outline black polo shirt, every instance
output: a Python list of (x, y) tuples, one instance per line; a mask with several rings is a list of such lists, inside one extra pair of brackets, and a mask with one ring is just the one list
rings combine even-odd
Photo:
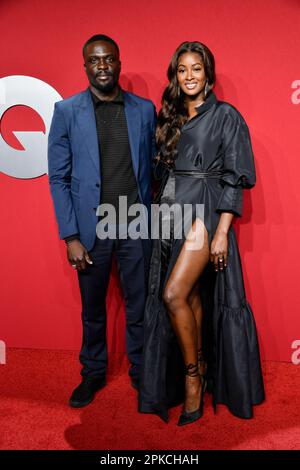
[(94, 105), (100, 154), (101, 190), (100, 203), (109, 203), (113, 205), (117, 208), (119, 195), (127, 196), (128, 205), (138, 202), (138, 194), (137, 185), (133, 169), (128, 133), (123, 94), (121, 87), (118, 94), (114, 100), (108, 101), (102, 101), (91, 92)]

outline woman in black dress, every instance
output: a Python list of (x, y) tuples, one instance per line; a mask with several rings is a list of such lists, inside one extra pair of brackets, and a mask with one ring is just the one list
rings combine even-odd
[[(184, 42), (175, 52), (168, 69), (169, 83), (163, 94), (162, 107), (158, 119), (157, 135), (158, 153), (155, 176), (162, 179), (162, 187), (157, 201), (161, 204), (193, 205), (189, 236), (174, 237), (176, 222), (174, 212), (170, 211), (171, 237), (154, 239), (149, 281), (149, 290), (145, 312), (145, 337), (139, 396), (139, 412), (158, 414), (164, 420), (168, 420), (168, 408), (184, 401), (178, 425), (189, 424), (202, 417), (203, 411), (203, 397), (208, 382), (211, 386), (214, 409), (218, 403), (226, 404), (234, 415), (244, 418), (252, 417), (254, 405), (264, 401), (264, 392), (256, 328), (251, 308), (246, 299), (239, 251), (232, 223), (233, 217), (241, 217), (243, 189), (253, 188), (256, 180), (254, 161), (248, 128), (242, 116), (232, 105), (218, 100), (212, 90), (215, 81), (214, 60), (212, 53), (204, 44), (197, 42)], [(196, 212), (197, 204), (203, 204), (203, 213)]]

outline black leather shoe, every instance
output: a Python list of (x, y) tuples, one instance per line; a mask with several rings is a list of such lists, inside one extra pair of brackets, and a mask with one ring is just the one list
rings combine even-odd
[(131, 379), (131, 383), (132, 387), (138, 391), (139, 389), (139, 378), (137, 377), (132, 377)]
[(72, 407), (77, 408), (83, 407), (87, 405), (92, 402), (97, 391), (104, 387), (106, 383), (105, 377), (98, 378), (94, 377), (90, 377), (86, 376), (88, 377), (83, 377), (81, 384), (74, 390), (69, 401), (69, 405)]
[(185, 425), (190, 424), (201, 418), (203, 414), (204, 400), (205, 384), (205, 380), (199, 373), (198, 368), (198, 364), (189, 364), (186, 368), (186, 375), (191, 377), (195, 377), (200, 376), (202, 386), (201, 388), (200, 401), (199, 408), (194, 411), (188, 412), (183, 409), (178, 421), (178, 426), (182, 426)]

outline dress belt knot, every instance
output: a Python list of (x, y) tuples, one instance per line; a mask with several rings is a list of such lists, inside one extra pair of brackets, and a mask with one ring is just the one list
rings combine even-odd
[(223, 171), (219, 170), (215, 170), (208, 172), (201, 172), (197, 170), (171, 170), (171, 173), (175, 175), (186, 176), (191, 176), (197, 178), (218, 178), (222, 176), (223, 175)]

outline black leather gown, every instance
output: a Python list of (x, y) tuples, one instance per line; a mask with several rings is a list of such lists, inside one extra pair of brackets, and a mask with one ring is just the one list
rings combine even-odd
[[(218, 100), (212, 91), (205, 102), (197, 108), (197, 115), (183, 125), (177, 148), (177, 155), (174, 169), (170, 170), (163, 166), (163, 183), (158, 202), (169, 204), (192, 204), (192, 223), (196, 218), (195, 204), (204, 204), (202, 219), (207, 231), (210, 245), (214, 235), (222, 212), (232, 212), (237, 218), (242, 216), (243, 190), (252, 188), (256, 181), (254, 160), (248, 127), (240, 113), (232, 105)], [(246, 298), (240, 254), (232, 224), (228, 234), (228, 266), (222, 271), (215, 272), (210, 262), (199, 279), (201, 301), (203, 306), (203, 346), (208, 364), (208, 375), (211, 380), (214, 409), (218, 403), (225, 404), (234, 415), (241, 418), (252, 418), (253, 406), (264, 401), (264, 389), (256, 327), (251, 307)], [(172, 238), (154, 240), (149, 273), (149, 289), (145, 310), (144, 348), (139, 391), (139, 412), (154, 413), (167, 422), (169, 408), (182, 402), (184, 397), (184, 362), (161, 295), (186, 238), (174, 238), (174, 216)]]

